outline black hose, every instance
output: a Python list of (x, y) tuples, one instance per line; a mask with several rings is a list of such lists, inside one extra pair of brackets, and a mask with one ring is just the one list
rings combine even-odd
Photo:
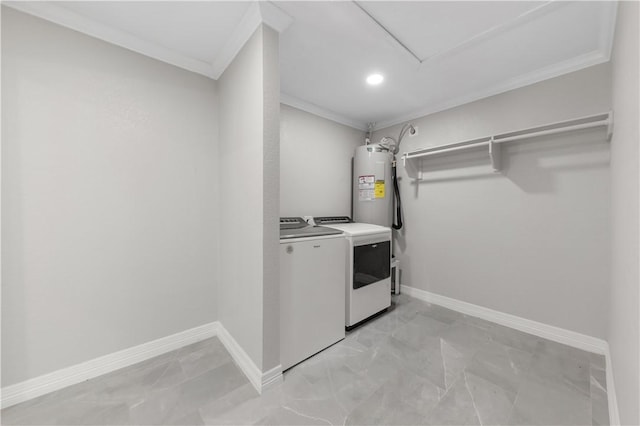
[(392, 177), (394, 189), (394, 193), (396, 202), (396, 221), (392, 225), (393, 229), (399, 230), (403, 227), (402, 216), (401, 200), (399, 188), (397, 180), (396, 167), (396, 162), (394, 158), (392, 165)]

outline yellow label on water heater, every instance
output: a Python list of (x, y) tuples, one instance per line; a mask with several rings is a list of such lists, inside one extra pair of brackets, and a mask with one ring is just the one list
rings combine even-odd
[(385, 181), (383, 180), (379, 180), (375, 182), (374, 192), (374, 196), (376, 199), (385, 197)]

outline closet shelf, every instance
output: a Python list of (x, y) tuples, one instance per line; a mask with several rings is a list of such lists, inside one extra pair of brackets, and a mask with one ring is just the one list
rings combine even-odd
[(426, 157), (460, 151), (480, 147), (487, 146), (490, 159), (494, 172), (499, 172), (501, 168), (501, 155), (500, 150), (501, 144), (561, 133), (599, 127), (606, 127), (607, 133), (607, 140), (610, 141), (613, 129), (613, 112), (609, 112), (572, 119), (534, 127), (512, 132), (506, 133), (421, 149), (404, 153), (402, 157), (403, 163), (410, 177), (420, 179), (422, 178), (422, 159)]

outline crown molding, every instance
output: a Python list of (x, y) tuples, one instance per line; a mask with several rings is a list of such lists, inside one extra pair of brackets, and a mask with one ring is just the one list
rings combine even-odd
[(244, 45), (262, 22), (261, 14), (258, 5), (254, 1), (247, 10), (221, 50), (221, 51), (212, 65), (212, 72), (211, 77), (216, 80), (220, 77), (236, 56)]
[(600, 48), (608, 60), (610, 60), (612, 53), (615, 34), (616, 24), (618, 9), (618, 1), (607, 3), (608, 8), (606, 13), (603, 17), (603, 23), (599, 37)]
[(520, 88), (576, 71), (592, 66), (607, 62), (609, 58), (606, 53), (599, 50), (596, 50), (547, 67), (542, 68), (530, 73), (512, 78), (488, 88), (466, 94), (410, 113), (395, 117), (389, 120), (381, 121), (376, 124), (376, 130), (381, 130), (405, 122), (413, 120), (432, 114), (476, 101)]
[(212, 77), (212, 66), (208, 63), (185, 55), (139, 38), (126, 32), (101, 23), (86, 17), (63, 7), (54, 2), (10, 1), (2, 4), (17, 10), (40, 18), (79, 32), (144, 55), (195, 73)]
[(358, 130), (367, 131), (367, 126), (365, 123), (345, 117), (332, 111), (326, 109), (314, 104), (284, 93), (280, 93), (280, 102), (284, 104), (321, 117), (353, 128)]
[[(606, 12), (602, 16), (599, 38), (599, 44), (598, 49), (556, 64), (536, 70), (530, 73), (510, 79), (485, 89), (474, 92), (405, 114), (376, 123), (376, 129), (382, 129), (468, 103), (526, 86), (609, 61), (611, 57), (615, 32), (615, 28), (618, 6), (618, 2), (605, 2)], [(510, 28), (513, 23), (489, 30), (483, 34), (465, 42), (449, 51), (441, 53), (435, 56), (445, 56), (460, 49), (467, 48), (472, 44), (494, 36)], [(522, 15), (516, 19), (517, 23), (527, 22), (540, 15), (564, 6), (563, 3), (547, 2), (533, 10)], [(423, 63), (427, 62), (432, 58), (427, 58)]]
[(293, 21), (292, 17), (270, 2), (254, 1), (245, 13), (213, 63), (199, 60), (140, 38), (129, 33), (104, 24), (70, 10), (54, 2), (9, 1), (2, 4), (17, 10), (57, 24), (110, 43), (189, 71), (215, 79), (219, 78), (260, 24), (265, 24), (279, 32), (285, 31)]
[(293, 18), (277, 6), (270, 1), (259, 1), (254, 4), (259, 6), (262, 22), (270, 27), (279, 33), (284, 32), (293, 22)]
[(217, 80), (253, 34), (260, 24), (265, 24), (280, 33), (286, 30), (293, 23), (293, 18), (276, 6), (269, 2), (253, 2), (247, 10), (215, 61), (212, 66), (212, 73), (211, 77)]

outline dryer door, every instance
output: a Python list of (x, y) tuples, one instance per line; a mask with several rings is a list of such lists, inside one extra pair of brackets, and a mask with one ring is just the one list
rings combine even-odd
[(362, 245), (356, 245), (354, 248), (353, 290), (358, 289), (390, 277), (390, 240)]

